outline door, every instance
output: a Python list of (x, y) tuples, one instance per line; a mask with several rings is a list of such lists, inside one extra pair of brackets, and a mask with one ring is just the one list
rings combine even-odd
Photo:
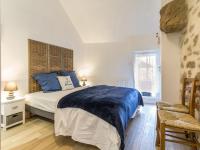
[(161, 89), (160, 91), (161, 84), (161, 80), (160, 82), (161, 77), (160, 72), (160, 54), (158, 50), (156, 51), (143, 51), (135, 52), (134, 55), (134, 74), (135, 88), (139, 90), (142, 94), (143, 96), (151, 99), (156, 100), (160, 99), (161, 95)]

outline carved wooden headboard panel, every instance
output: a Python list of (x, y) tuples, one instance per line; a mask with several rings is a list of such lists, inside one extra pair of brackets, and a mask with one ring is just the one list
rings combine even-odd
[(64, 70), (71, 71), (73, 70), (73, 50), (57, 46), (46, 43), (41, 42), (29, 39), (28, 41), (29, 51), (29, 93), (40, 91), (41, 89), (38, 83), (34, 80), (32, 76), (37, 73), (48, 73), (48, 72)]

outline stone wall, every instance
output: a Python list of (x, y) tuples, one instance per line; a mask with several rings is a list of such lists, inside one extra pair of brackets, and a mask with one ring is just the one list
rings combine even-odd
[[(181, 76), (182, 80), (184, 77), (196, 77), (196, 76), (200, 78), (200, 0), (187, 0), (188, 6), (188, 23), (186, 28), (184, 29), (182, 38), (181, 43)], [(200, 98), (196, 100), (197, 104), (200, 104)], [(200, 113), (200, 111), (199, 106), (200, 108), (200, 105), (196, 105)], [(200, 115), (196, 115), (199, 116), (200, 116)]]
[(160, 22), (160, 27), (161, 31), (162, 31), (166, 33), (172, 33), (181, 31), (187, 24), (187, 21), (189, 20), (186, 19), (187, 17), (188, 6), (187, 5), (186, 0), (174, 0), (170, 2), (163, 7), (160, 12), (161, 17)]
[(188, 4), (188, 9), (189, 7), (188, 14), (188, 23), (186, 28), (183, 32), (183, 35), (181, 49), (181, 64), (182, 76), (193, 77), (194, 77), (198, 74), (200, 74), (200, 0), (187, 0)]

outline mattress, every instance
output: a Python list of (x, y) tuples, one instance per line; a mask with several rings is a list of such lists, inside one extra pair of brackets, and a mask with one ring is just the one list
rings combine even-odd
[(86, 86), (82, 87), (78, 87), (70, 90), (60, 91), (45, 93), (41, 91), (40, 92), (36, 92), (28, 94), (25, 96), (26, 104), (35, 108), (39, 108), (38, 109), (53, 113), (55, 113), (57, 106), (59, 100), (66, 95), (72, 93), (89, 87), (90, 86)]

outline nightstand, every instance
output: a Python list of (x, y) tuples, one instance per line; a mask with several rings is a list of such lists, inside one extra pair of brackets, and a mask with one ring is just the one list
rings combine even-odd
[(8, 128), (14, 126), (18, 124), (25, 123), (25, 98), (21, 97), (18, 97), (12, 100), (2, 99), (1, 104), (1, 127), (3, 127), (3, 130), (6, 131), (7, 129)]

